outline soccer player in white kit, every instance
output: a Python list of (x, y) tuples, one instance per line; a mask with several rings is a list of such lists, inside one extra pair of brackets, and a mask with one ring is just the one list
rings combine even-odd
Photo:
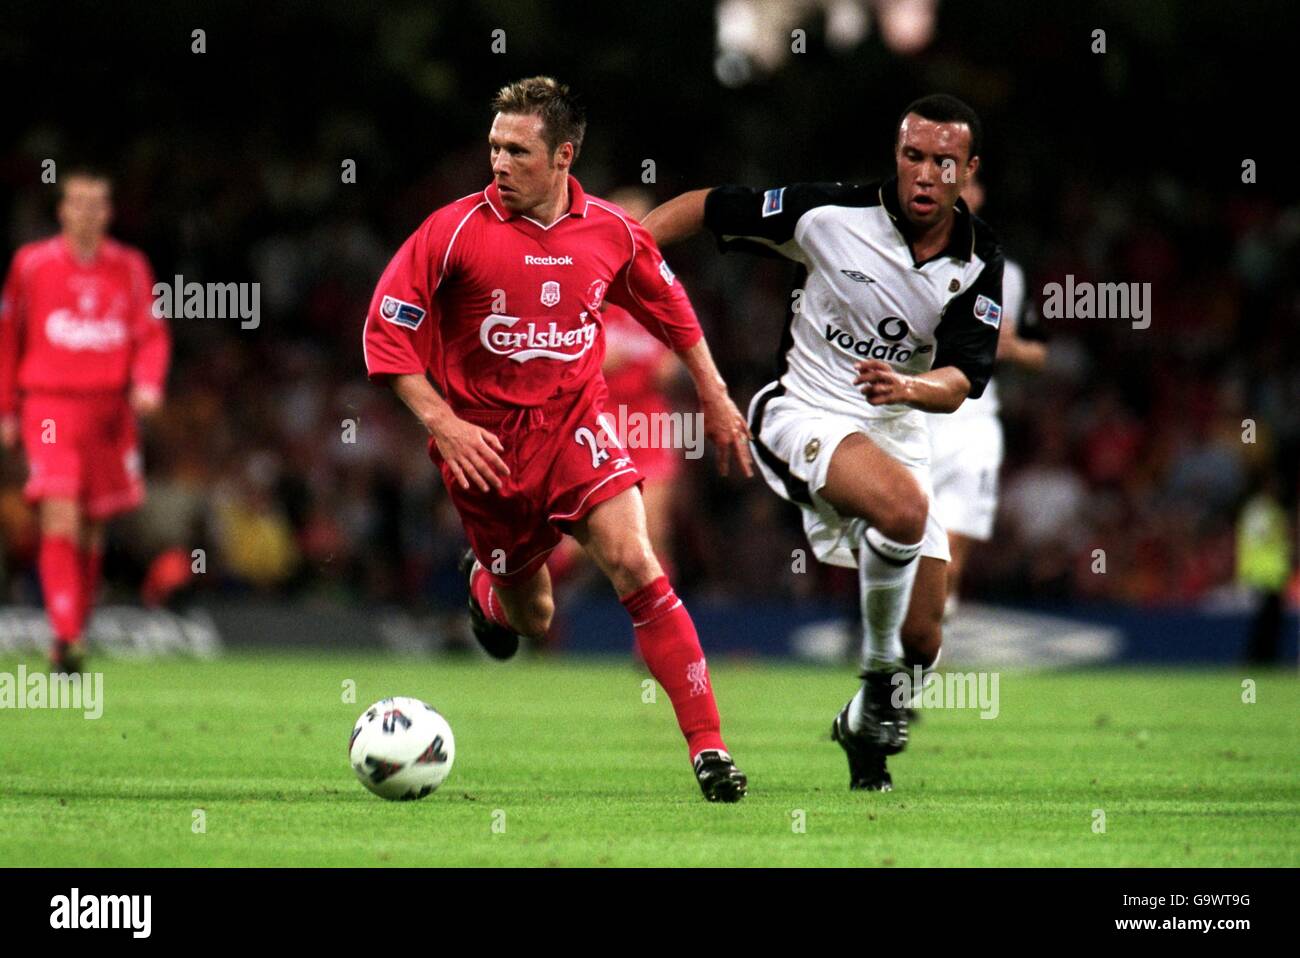
[[(998, 503), (998, 479), (1005, 448), (995, 379), (991, 379), (980, 399), (969, 398), (951, 414), (926, 416), (931, 434), (931, 476), (933, 488), (931, 507), (947, 532), (950, 556), (947, 580), (946, 620), (954, 614), (967, 559), (975, 543), (991, 540)], [(1036, 325), (1025, 308), (1025, 276), (1019, 265), (1007, 259), (1004, 264), (1002, 314), (996, 360), (1032, 370), (1040, 370), (1046, 362), (1047, 348)], [(972, 213), (978, 213), (984, 202), (986, 191), (976, 176), (961, 194)]]
[[(929, 667), (939, 653), (948, 555), (946, 532), (929, 509), (930, 443), (924, 413), (951, 413), (969, 396), (980, 396), (993, 368), (1001, 314), (1003, 257), (991, 229), (969, 212), (959, 195), (979, 167), (980, 121), (969, 106), (950, 96), (934, 95), (908, 105), (895, 131), (895, 177), (877, 184), (804, 183), (764, 190), (731, 185), (685, 193), (653, 211), (643, 223), (662, 247), (708, 227), (723, 248), (785, 257), (800, 265), (793, 304), (780, 348), (777, 379), (756, 393), (748, 418), (753, 447), (765, 480), (777, 494), (801, 507), (807, 539), (820, 561), (858, 569), (864, 630), (862, 686), (834, 720), (831, 734), (848, 755), (851, 789), (891, 790), (885, 758), (902, 750), (907, 740), (906, 690), (899, 681), (911, 666)], [(902, 630), (910, 602), (915, 627)]]

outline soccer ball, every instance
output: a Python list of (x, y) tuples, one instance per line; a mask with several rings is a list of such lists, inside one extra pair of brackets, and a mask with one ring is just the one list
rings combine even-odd
[(454, 737), (448, 721), (431, 706), (417, 699), (406, 697), (394, 697), (381, 700), (366, 710), (357, 721), (351, 734), (349, 758), (357, 777), (368, 790), (388, 800), (411, 800), (423, 798), (441, 785), (452, 768), (455, 752)]

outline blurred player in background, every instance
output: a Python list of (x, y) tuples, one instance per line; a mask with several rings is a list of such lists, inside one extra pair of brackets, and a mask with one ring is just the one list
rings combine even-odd
[[(667, 392), (681, 368), (673, 353), (627, 311), (609, 302), (601, 310), (605, 343), (605, 357), (602, 368), (609, 392), (606, 408), (615, 422), (634, 421), (632, 417), (643, 416), (645, 421), (654, 422), (657, 416), (673, 411)], [(675, 480), (682, 470), (683, 452), (652, 442), (634, 449), (637, 467), (643, 478), (642, 489), (650, 544), (668, 576), (672, 579), (672, 501)], [(629, 187), (610, 193), (611, 202), (639, 223), (653, 207), (653, 198), (645, 188)], [(575, 539), (565, 538), (547, 561), (552, 578), (557, 585), (570, 575), (584, 554)], [(626, 417), (617, 415), (620, 406), (626, 409)]]
[(585, 115), (567, 87), (548, 77), (535, 77), (503, 87), (492, 103), (496, 115), (488, 137), (493, 180), (487, 188), (435, 211), (400, 248), (378, 282), (366, 320), (362, 343), (369, 377), (388, 382), (430, 433), (429, 450), (462, 520), (471, 548), (465, 563), (473, 633), (490, 655), (504, 659), (516, 653), (521, 635), (538, 638), (548, 631), (555, 606), (545, 559), (567, 533), (575, 537), (612, 584), (632, 620), (638, 651), (671, 699), (700, 788), (709, 801), (739, 801), (748, 784), (725, 747), (706, 662), (690, 615), (676, 596), (648, 540), (639, 469), (605, 422), (607, 392), (600, 367), (603, 356), (602, 311), (606, 299), (621, 306), (681, 357), (696, 384), (707, 434), (718, 447), (720, 469), (725, 473), (732, 454), (749, 475), (748, 429), (711, 357), (689, 300), (646, 231), (618, 208), (588, 195), (570, 174), (585, 133)]
[[(981, 395), (993, 368), (1001, 311), (1003, 259), (995, 235), (967, 209), (960, 195), (978, 169), (982, 132), (977, 114), (957, 98), (939, 94), (915, 101), (903, 112), (895, 132), (896, 177), (877, 184), (808, 183), (764, 190), (732, 185), (686, 193), (653, 211), (645, 225), (664, 246), (708, 227), (722, 248), (785, 256), (800, 265), (792, 311), (780, 344), (778, 379), (757, 392), (749, 412), (753, 443), (763, 476), (777, 494), (801, 507), (807, 536), (819, 561), (858, 569), (863, 625), (862, 686), (833, 722), (832, 735), (848, 755), (851, 789), (892, 790), (885, 757), (903, 750), (907, 741), (908, 668), (932, 666), (941, 646), (948, 546), (943, 528), (929, 507), (930, 443), (923, 412), (951, 413), (968, 398)], [(915, 628), (902, 629), (910, 607)]]
[(84, 652), (83, 633), (97, 590), (107, 519), (139, 506), (145, 494), (135, 417), (153, 415), (160, 406), (170, 355), (170, 338), (164, 321), (153, 315), (153, 273), (143, 253), (106, 236), (112, 215), (111, 180), (100, 172), (79, 169), (62, 175), (58, 211), (59, 235), (23, 246), (14, 255), (0, 301), (0, 439), (8, 451), (21, 439), (30, 471), (24, 495), (39, 506), (41, 539), (38, 554), (38, 571), (54, 641), (51, 666), (60, 671), (80, 671)]
[[(931, 435), (931, 472), (934, 491), (931, 505), (947, 532), (951, 558), (948, 566), (945, 620), (955, 613), (966, 563), (974, 544), (991, 540), (997, 509), (998, 478), (1005, 449), (995, 380), (991, 378), (981, 398), (969, 398), (951, 414), (926, 416)], [(1046, 362), (1046, 347), (1033, 305), (1025, 309), (1025, 277), (1020, 265), (1008, 260), (1004, 261), (1002, 319), (998, 335), (997, 360), (1032, 370), (1040, 370)], [(977, 214), (985, 202), (984, 184), (975, 175), (961, 194), (972, 214)], [(910, 613), (903, 630), (920, 627)]]

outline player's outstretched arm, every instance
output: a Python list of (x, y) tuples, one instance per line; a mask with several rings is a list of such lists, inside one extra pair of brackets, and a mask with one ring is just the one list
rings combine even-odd
[(1018, 335), (1011, 324), (1005, 322), (1000, 331), (997, 349), (997, 359), (1001, 362), (1008, 362), (1032, 371), (1040, 371), (1046, 364), (1047, 348), (1045, 343), (1023, 338)]
[(705, 201), (711, 189), (699, 189), (682, 194), (655, 208), (642, 220), (642, 225), (649, 230), (658, 246), (663, 247), (688, 238), (701, 230), (704, 224)]
[(471, 481), (483, 492), (500, 489), (503, 481), (509, 474), (509, 469), (500, 457), (505, 448), (493, 433), (460, 419), (423, 374), (404, 374), (391, 376), (391, 384), (396, 394), (411, 410), (434, 438), (440, 452), (462, 489), (469, 490)]
[(693, 345), (677, 353), (687, 368), (694, 382), (704, 418), (705, 433), (717, 448), (719, 473), (728, 476), (732, 455), (746, 477), (753, 477), (753, 468), (748, 442), (751, 437), (747, 422), (728, 394), (727, 387), (713, 360), (706, 341), (702, 337)]
[(946, 366), (915, 375), (901, 373), (882, 360), (865, 360), (856, 363), (857, 375), (854, 382), (871, 405), (905, 404), (929, 413), (952, 413), (959, 407), (969, 393), (970, 381), (962, 371), (954, 366)]

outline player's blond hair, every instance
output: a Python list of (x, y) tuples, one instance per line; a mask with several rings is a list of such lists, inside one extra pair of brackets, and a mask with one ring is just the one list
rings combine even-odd
[(540, 116), (543, 122), (542, 136), (552, 153), (564, 142), (572, 143), (575, 162), (580, 151), (586, 125), (585, 110), (567, 85), (547, 76), (537, 76), (517, 81), (501, 88), (492, 100), (491, 107), (495, 113), (534, 115)]

